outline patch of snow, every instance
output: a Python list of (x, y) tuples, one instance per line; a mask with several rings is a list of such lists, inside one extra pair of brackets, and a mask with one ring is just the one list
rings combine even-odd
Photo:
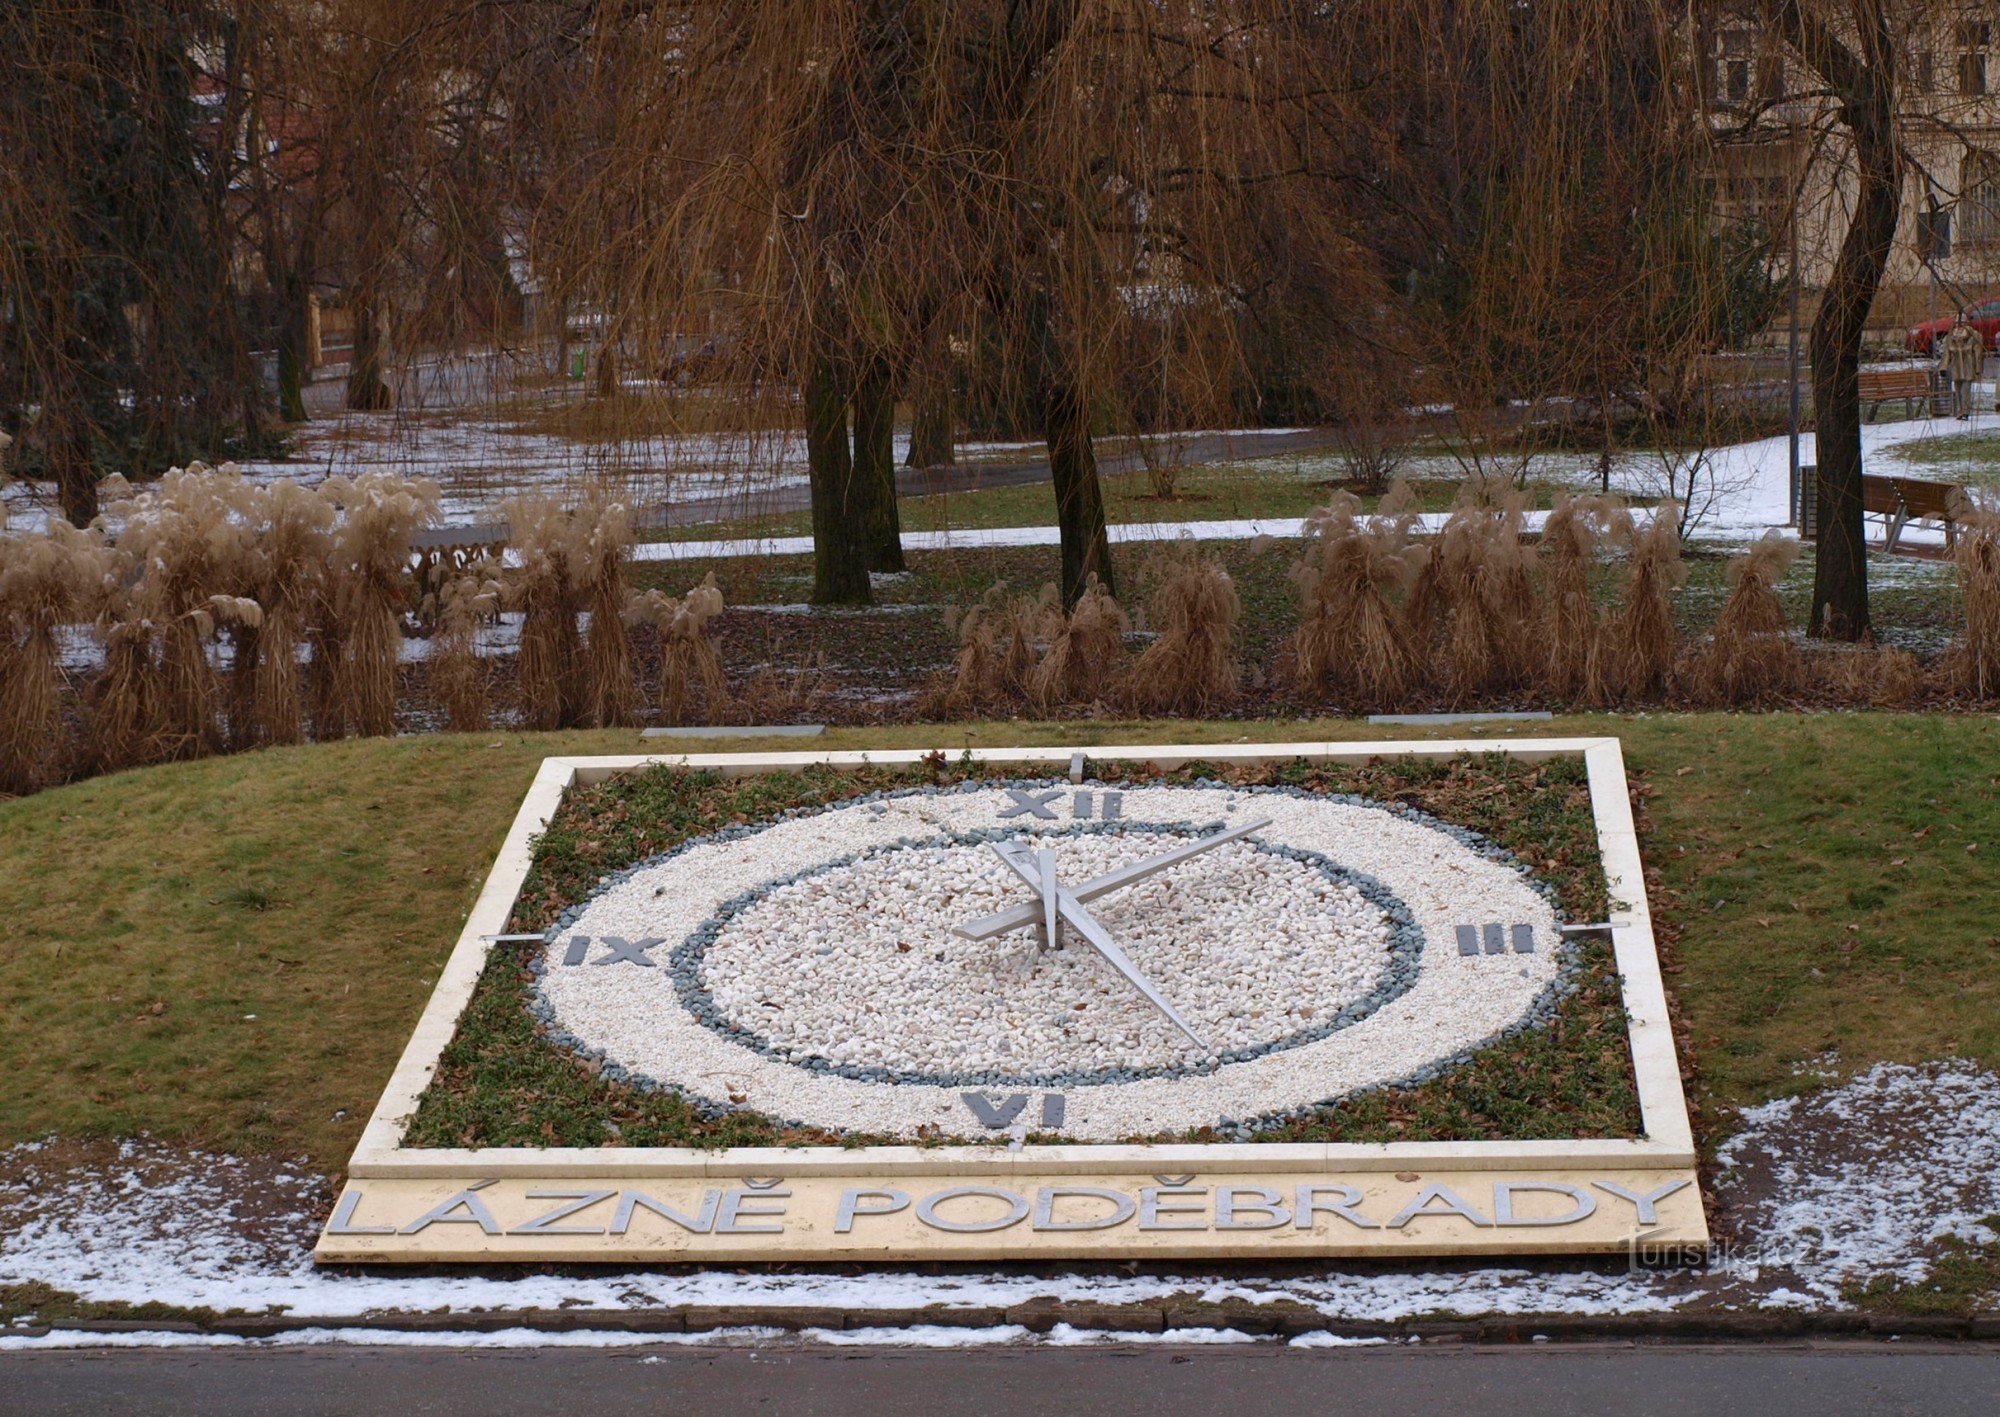
[[(32, 1141), (0, 1153), (0, 1284), (44, 1283), (87, 1300), (344, 1317), (441, 1309), (569, 1309), (621, 1311), (685, 1304), (827, 1305), (852, 1311), (932, 1305), (1006, 1307), (1040, 1298), (1113, 1304), (1192, 1299), (1302, 1302), (1333, 1318), (1382, 1321), (1441, 1314), (1638, 1313), (1686, 1308), (1844, 1308), (1844, 1287), (1878, 1277), (1921, 1280), (1939, 1237), (1988, 1238), (1979, 1221), (2000, 1210), (2000, 1077), (1954, 1061), (1920, 1068), (1883, 1064), (1835, 1089), (1750, 1109), (1743, 1130), (1721, 1149), (1714, 1221), (1725, 1241), (1706, 1270), (1511, 1264), (1446, 1264), (1399, 1272), (1341, 1269), (1284, 1277), (1071, 1272), (1043, 1275), (991, 1272), (932, 1274), (890, 1269), (856, 1274), (638, 1270), (569, 1274), (318, 1270), (309, 1254), (332, 1197), (312, 1168), (177, 1151), (150, 1141), (128, 1141), (109, 1163), (60, 1168)], [(89, 1335), (90, 1341), (137, 1342), (134, 1335)], [(9, 1334), (0, 1344), (47, 1343)]]
[(1043, 1340), (1047, 1345), (1057, 1347), (1098, 1346), (1112, 1344), (1237, 1345), (1269, 1341), (1239, 1330), (1196, 1327), (1174, 1329), (1161, 1332), (1133, 1332), (1081, 1329), (1065, 1323), (1058, 1323), (1051, 1328)]

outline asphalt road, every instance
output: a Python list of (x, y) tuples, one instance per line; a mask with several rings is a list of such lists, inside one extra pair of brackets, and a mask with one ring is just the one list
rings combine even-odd
[(1365, 1414), (1369, 1417), (1545, 1417), (1680, 1414), (1828, 1417), (1905, 1413), (1933, 1417), (2000, 1412), (2000, 1348), (1849, 1344), (1709, 1348), (1612, 1345), (1494, 1349), (1176, 1349), (961, 1351), (900, 1350), (289, 1348), (250, 1350), (106, 1350), (0, 1354), (0, 1411), (9, 1414), (213, 1414), (218, 1417), (266, 1417), (393, 1412), (398, 1417), (558, 1413), (589, 1417), (774, 1414), (790, 1417), (972, 1417), (1059, 1414), (1063, 1417)]

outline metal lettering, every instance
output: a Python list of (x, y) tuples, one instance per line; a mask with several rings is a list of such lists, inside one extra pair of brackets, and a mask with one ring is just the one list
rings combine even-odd
[(1090, 791), (1079, 791), (1074, 794), (1072, 805), (1073, 816), (1080, 820), (1086, 820), (1092, 818), (1094, 806), (1094, 794)]
[(1050, 1093), (1043, 1096), (1041, 1108), (1041, 1128), (1051, 1131), (1060, 1129), (1064, 1123), (1066, 1112), (1066, 1098), (1064, 1094)]
[(1532, 925), (1516, 923), (1511, 928), (1513, 947), (1516, 953), (1534, 953), (1534, 930)]
[[(418, 1234), (433, 1223), (476, 1223), (487, 1235), (501, 1235), (503, 1229), (474, 1191), (493, 1182), (488, 1181), (460, 1191), (403, 1228), (400, 1233), (405, 1235)], [(460, 1216), (451, 1212), (464, 1208), (466, 1213)]]
[[(908, 1207), (910, 1199), (907, 1193), (899, 1190), (880, 1188), (857, 1188), (843, 1190), (838, 1206), (834, 1231), (840, 1234), (850, 1233), (856, 1218), (894, 1214)], [(862, 1202), (867, 1199), (880, 1200), (882, 1204), (863, 1207)]]
[(1443, 1184), (1429, 1184), (1388, 1223), (1388, 1228), (1402, 1229), (1413, 1219), (1429, 1216), (1456, 1215), (1477, 1226), (1490, 1227), (1492, 1223)]
[(1635, 1192), (1615, 1183), (1604, 1181), (1592, 1181), (1593, 1186), (1634, 1204), (1637, 1214), (1637, 1223), (1641, 1225), (1654, 1225), (1657, 1221), (1656, 1207), (1658, 1202), (1691, 1184), (1687, 1177), (1672, 1181), (1654, 1190), (1643, 1193)]
[(562, 1226), (555, 1223), (617, 1193), (612, 1190), (531, 1190), (524, 1193), (527, 1200), (563, 1200), (568, 1202), (541, 1216), (513, 1228), (509, 1234), (579, 1234), (594, 1235), (606, 1233), (603, 1226)]
[(1102, 815), (1105, 820), (1112, 820), (1122, 818), (1122, 810), (1123, 792), (1108, 792), (1104, 794)]
[(1037, 792), (1007, 787), (1006, 792), (1012, 800), (1011, 805), (1002, 809), (997, 815), (1003, 819), (1026, 814), (1040, 820), (1056, 820), (1056, 815), (1049, 805), (1064, 794), (1061, 789)]
[[(1496, 1226), (1560, 1226), (1579, 1222), (1594, 1214), (1596, 1207), (1596, 1200), (1578, 1187), (1557, 1182), (1503, 1181), (1494, 1184), (1494, 1222)], [(1562, 1195), (1572, 1199), (1573, 1207), (1569, 1213), (1552, 1217), (1519, 1216), (1514, 1209), (1514, 1195), (1531, 1192)]]
[[(1315, 1223), (1314, 1217), (1321, 1213), (1334, 1215), (1360, 1228), (1381, 1228), (1380, 1224), (1352, 1209), (1363, 1201), (1365, 1195), (1358, 1188), (1344, 1184), (1321, 1185), (1299, 1185), (1296, 1190), (1295, 1225), (1301, 1229), (1312, 1229)], [(1321, 1198), (1328, 1194), (1337, 1195), (1340, 1199), (1330, 1201)]]
[(355, 1210), (364, 1193), (357, 1190), (348, 1190), (343, 1193), (329, 1222), (326, 1233), (336, 1235), (396, 1234), (396, 1226), (357, 1226), (352, 1223)]
[(1491, 955), (1504, 953), (1506, 949), (1503, 928), (1499, 923), (1488, 923), (1483, 926), (1484, 934), (1485, 953)]
[(662, 939), (657, 937), (642, 939), (634, 943), (616, 936), (603, 936), (600, 941), (611, 951), (591, 962), (598, 967), (624, 962), (651, 968), (656, 966), (645, 952), (663, 943)]
[(961, 1099), (974, 1113), (983, 1126), (993, 1129), (1006, 1129), (1025, 1108), (1029, 1099), (1026, 1093), (1011, 1094), (996, 1106), (986, 1093), (968, 1092), (961, 1095)]
[[(946, 1189), (927, 1196), (917, 1206), (916, 1215), (920, 1222), (932, 1228), (952, 1233), (987, 1233), (1008, 1228), (1016, 1224), (1029, 1213), (1028, 1202), (1015, 1192), (993, 1187), (961, 1186)], [(938, 1215), (938, 1207), (946, 1202), (967, 1197), (989, 1198), (1001, 1201), (1007, 1207), (1006, 1214), (987, 1220), (951, 1220)]]
[(613, 1236), (627, 1233), (636, 1210), (641, 1208), (692, 1233), (701, 1234), (712, 1233), (722, 1193), (716, 1189), (707, 1189), (704, 1193), (697, 1215), (692, 1218), (642, 1192), (629, 1190), (622, 1194), (609, 1231)]
[[(1282, 1203), (1282, 1193), (1275, 1188), (1222, 1186), (1216, 1189), (1215, 1226), (1216, 1230), (1262, 1230), (1282, 1227), (1292, 1219), (1291, 1211)], [(1239, 1215), (1244, 1212), (1256, 1213), (1263, 1218), (1255, 1220), (1239, 1220)]]
[[(718, 1220), (712, 1234), (779, 1234), (784, 1232), (784, 1224), (770, 1225), (741, 1224), (740, 1217), (778, 1217), (785, 1213), (784, 1199), (791, 1195), (789, 1189), (734, 1189), (724, 1194)], [(778, 1202), (774, 1207), (765, 1203), (774, 1200)]]
[[(1039, 1188), (1031, 1228), (1036, 1231), (1088, 1231), (1114, 1228), (1132, 1218), (1136, 1209), (1134, 1202), (1123, 1193), (1103, 1188), (1082, 1186), (1072, 1187), (1059, 1186)], [(1056, 1201), (1069, 1198), (1084, 1198), (1108, 1201), (1114, 1207), (1111, 1216), (1096, 1219), (1056, 1221), (1053, 1216)]]
[[(1207, 1228), (1205, 1222), (1171, 1222), (1160, 1219), (1163, 1214), (1200, 1214), (1205, 1212), (1207, 1188), (1182, 1186), (1146, 1186), (1139, 1191), (1138, 1228), (1142, 1231), (1172, 1231), (1199, 1230)], [(1184, 1203), (1191, 1198), (1192, 1204)]]
[(575, 935), (570, 940), (562, 961), (564, 967), (573, 967), (582, 965), (587, 956), (591, 938), (585, 935)]
[(1480, 953), (1478, 929), (1472, 925), (1462, 924), (1455, 927), (1458, 951), (1461, 956), (1474, 956)]

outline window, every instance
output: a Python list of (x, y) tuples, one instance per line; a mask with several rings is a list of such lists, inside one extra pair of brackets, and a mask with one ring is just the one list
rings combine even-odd
[(1737, 104), (1747, 103), (1751, 96), (1754, 68), (1752, 33), (1744, 30), (1728, 31), (1722, 37), (1722, 91), (1726, 102)]
[(1959, 224), (1959, 239), (1968, 245), (1988, 247), (2000, 242), (2000, 157), (1988, 152), (1970, 150), (1961, 162), (1961, 186), (1958, 207), (1962, 215)]
[(1920, 260), (1927, 262), (1949, 261), (1952, 254), (1952, 212), (1941, 209), (1919, 210), (1916, 231), (1917, 252)]
[(1921, 94), (1931, 94), (1935, 92), (1935, 78), (1933, 54), (1928, 50), (1912, 52), (1909, 68), (1910, 83), (1913, 92)]
[(1991, 47), (1992, 25), (1984, 22), (1960, 22), (1956, 28), (1956, 36), (1960, 52), (1958, 64), (1958, 87), (1961, 95), (1978, 96), (1987, 94), (1987, 52)]

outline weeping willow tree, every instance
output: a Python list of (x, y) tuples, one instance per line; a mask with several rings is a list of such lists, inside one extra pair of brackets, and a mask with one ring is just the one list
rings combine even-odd
[(1231, 409), (1243, 383), (1246, 310), (1271, 281), (1269, 233), (1280, 210), (1291, 249), (1361, 251), (1342, 205), (1301, 195), (1329, 179), (1347, 95), (1309, 72), (1337, 15), (1264, 0), (767, 0), (760, 4), (452, 6), (421, 24), (435, 72), (489, 91), (510, 132), (509, 180), (527, 210), (526, 249), (556, 303), (601, 325), (603, 356), (678, 378), (690, 423), (769, 443), (802, 426), (812, 491), (818, 601), (866, 602), (869, 571), (900, 566), (891, 420), (899, 396), (961, 384), (1014, 409), (1047, 443), (1060, 525), (1065, 597), (1114, 581), (1094, 444), (1163, 355), (1203, 373), (1173, 386), (1174, 415), (1190, 422)]
[(0, 430), (17, 437), (16, 466), (55, 482), (64, 514), (81, 525), (97, 513), (96, 482), (111, 471), (157, 471), (170, 462), (225, 452), (237, 439), (258, 437), (262, 399), (248, 356), (229, 261), (226, 159), (195, 101), (196, 51), (220, 37), (219, 14), (189, 0), (94, 0), (65, 6), (14, 4), (0, 7), (0, 48), (6, 67), (0, 86)]

